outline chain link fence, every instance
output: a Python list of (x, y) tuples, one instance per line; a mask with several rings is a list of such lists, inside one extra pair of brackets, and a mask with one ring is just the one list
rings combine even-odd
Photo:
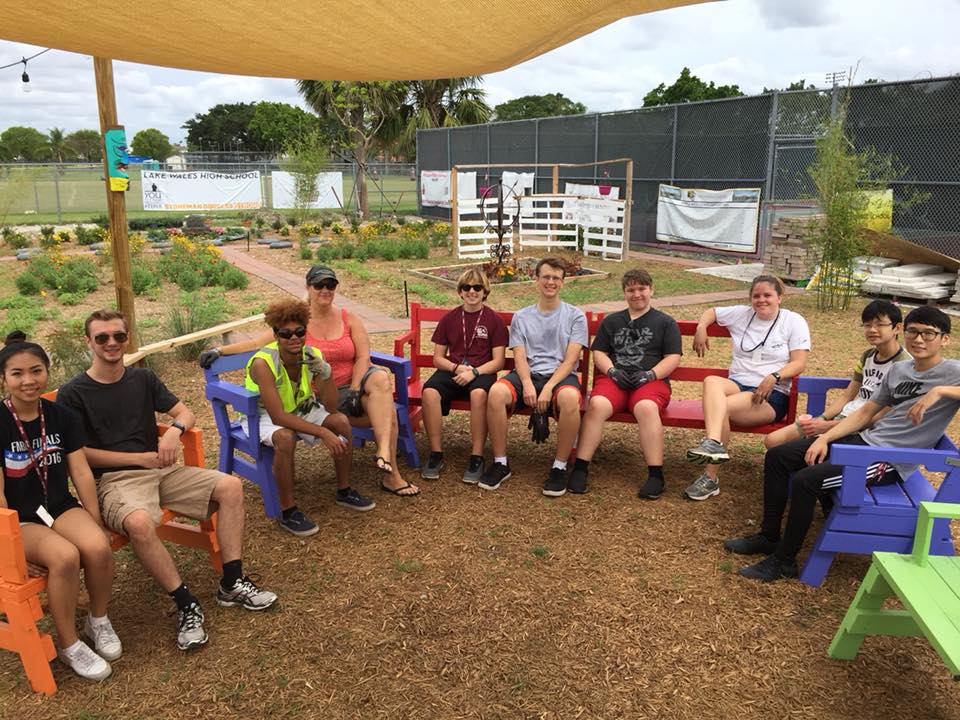
[[(417, 178), (420, 170), (449, 170), (453, 164), (575, 163), (626, 157), (634, 159), (631, 247), (655, 246), (656, 209), (659, 183), (705, 188), (760, 187), (763, 200), (757, 258), (778, 216), (815, 214), (814, 190), (807, 171), (815, 156), (815, 143), (827, 121), (834, 116), (847, 88), (778, 92), (758, 96), (666, 106), (621, 112), (417, 131)], [(890, 185), (894, 193), (893, 231), (924, 246), (960, 260), (960, 77), (862, 85), (851, 87), (846, 129), (858, 151), (871, 147), (894, 158), (899, 173)], [(595, 184), (599, 170), (561, 169), (561, 179)], [(611, 166), (602, 181), (625, 190), (622, 166)], [(550, 180), (543, 170), (537, 177), (536, 192), (549, 192)], [(450, 217), (447, 208), (419, 208), (422, 215)], [(481, 184), (495, 182), (502, 169), (493, 166)]]
[[(106, 212), (106, 196), (102, 164), (78, 164), (0, 164), (0, 223), (15, 224), (87, 222)], [(372, 217), (388, 216), (394, 213), (413, 214), (417, 211), (416, 169), (413, 163), (368, 163), (366, 167), (369, 211)], [(176, 171), (206, 171), (228, 173), (259, 171), (261, 175), (261, 192), (265, 209), (272, 209), (272, 172), (285, 170), (284, 165), (274, 159), (265, 159), (236, 162), (234, 153), (191, 153), (180, 162), (161, 164), (161, 169)], [(128, 215), (147, 217), (158, 213), (143, 210), (140, 164), (129, 167), (130, 187), (126, 195)], [(356, 212), (357, 200), (354, 190), (355, 170), (353, 164), (330, 164), (324, 172), (342, 172), (344, 196), (340, 198), (348, 215)], [(237, 215), (237, 211), (229, 211), (221, 214)], [(189, 214), (169, 212), (168, 215)]]

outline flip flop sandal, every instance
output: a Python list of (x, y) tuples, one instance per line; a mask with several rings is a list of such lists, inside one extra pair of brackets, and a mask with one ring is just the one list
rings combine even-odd
[(391, 462), (385, 458), (377, 455), (374, 459), (376, 468), (380, 471), (390, 475), (394, 474), (393, 473), (393, 468)]
[(380, 487), (381, 490), (400, 497), (415, 497), (419, 495), (421, 491), (418, 487), (415, 493), (406, 493), (402, 491), (415, 487), (408, 482), (404, 485), (398, 488), (392, 488), (381, 482)]

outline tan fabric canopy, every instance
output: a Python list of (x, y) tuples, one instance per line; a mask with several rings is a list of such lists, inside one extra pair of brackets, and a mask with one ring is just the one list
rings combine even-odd
[(233, 0), (229, 2), (166, 0), (161, 2), (72, 0), (38, 0), (36, 6), (29, 2), (3, 3), (0, 38), (106, 58), (168, 67), (243, 75), (307, 79), (372, 80), (426, 79), (484, 74), (508, 68), (583, 36), (622, 17), (702, 2), (697, 0), (409, 0), (394, 3), (383, 0)]

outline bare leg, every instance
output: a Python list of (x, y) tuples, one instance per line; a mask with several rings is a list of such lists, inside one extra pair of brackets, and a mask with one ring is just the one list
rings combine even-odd
[(282, 428), (275, 431), (271, 437), (271, 441), (274, 451), (273, 472), (277, 485), (281, 510), (291, 508), (295, 503), (293, 488), (295, 473), (295, 451), (297, 436), (295, 432), (287, 428)]
[(559, 411), (557, 422), (557, 442), (556, 459), (566, 461), (570, 457), (580, 424), (580, 415), (579, 410), (580, 396), (578, 391), (570, 387), (562, 387), (557, 393), (554, 399)]
[(237, 477), (232, 475), (223, 475), (215, 487), (210, 499), (218, 504), (218, 512), (217, 535), (221, 548), (221, 554), (224, 563), (240, 559), (242, 552), (242, 541), (244, 525), (243, 493), (241, 480)]
[(662, 466), (664, 461), (664, 433), (659, 408), (655, 402), (645, 399), (639, 401), (634, 408), (634, 415), (637, 420), (640, 443), (647, 465)]
[(396, 415), (389, 378), (386, 372), (375, 372), (368, 376), (364, 388), (364, 394), (361, 399), (365, 413), (373, 430), (377, 447), (377, 455), (389, 460), (395, 454), (396, 446), (396, 435), (395, 431)]
[(716, 376), (709, 376), (704, 379), (702, 400), (704, 415), (705, 437), (721, 442), (722, 429), (728, 413), (727, 396), (741, 392), (738, 386), (732, 381), (727, 378)]
[(76, 605), (79, 589), (80, 553), (73, 544), (50, 528), (37, 524), (28, 524), (21, 527), (25, 555), (28, 562), (46, 567), (48, 571), (47, 584), (47, 594), (50, 611), (57, 633), (59, 647), (64, 648), (68, 647), (77, 641), (75, 618)]
[(600, 396), (595, 396), (590, 399), (587, 411), (584, 415), (579, 427), (579, 441), (577, 449), (577, 458), (590, 462), (602, 438), (603, 425), (613, 413), (613, 406), (607, 398)]
[(352, 431), (348, 418), (343, 413), (335, 413), (327, 416), (323, 423), (324, 427), (347, 438), (348, 441), (344, 453), (334, 459), (335, 470), (338, 488), (345, 488), (350, 487), (353, 456)]
[[(755, 406), (752, 401), (752, 393), (746, 392), (738, 392), (727, 397), (727, 411), (721, 431), (720, 440), (725, 446), (728, 442), (731, 434), (730, 425), (731, 421), (743, 426), (754, 426), (772, 422), (776, 413), (770, 404), (764, 403)], [(705, 466), (705, 473), (712, 479), (717, 480), (719, 466), (710, 464)]]
[(512, 402), (512, 396), (510, 391), (502, 382), (494, 384), (489, 392), (487, 404), (487, 424), (492, 449), (494, 457), (502, 457), (507, 455), (508, 409)]
[(487, 430), (486, 414), (487, 410), (487, 392), (482, 389), (475, 389), (470, 392), (470, 419), (471, 441), (471, 455), (483, 456)]
[(182, 584), (182, 579), (177, 570), (170, 555), (156, 534), (156, 526), (146, 510), (133, 510), (123, 521), (123, 530), (130, 540), (134, 553), (144, 568), (165, 592), (171, 592)]
[[(422, 398), (423, 420), (431, 452), (442, 452), (442, 417), (441, 398), (439, 392), (432, 388), (423, 389)], [(471, 412), (471, 422), (473, 421)]]
[(80, 563), (84, 570), (85, 583), (90, 599), (90, 612), (95, 617), (102, 617), (106, 615), (111, 594), (114, 575), (114, 561), (113, 552), (106, 535), (89, 514), (81, 508), (75, 508), (60, 515), (54, 523), (54, 531), (65, 538), (78, 549), (80, 557)]

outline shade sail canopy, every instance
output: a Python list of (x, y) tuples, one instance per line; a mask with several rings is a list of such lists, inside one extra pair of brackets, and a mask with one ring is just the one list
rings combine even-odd
[(166, 0), (162, 2), (73, 0), (38, 0), (37, 5), (29, 2), (5, 3), (0, 22), (0, 38), (96, 56), (153, 65), (230, 74), (307, 79), (372, 80), (424, 79), (476, 75), (505, 69), (572, 41), (622, 17), (702, 2), (697, 0), (410, 0), (399, 2), (380, 0), (237, 0), (224, 1)]

